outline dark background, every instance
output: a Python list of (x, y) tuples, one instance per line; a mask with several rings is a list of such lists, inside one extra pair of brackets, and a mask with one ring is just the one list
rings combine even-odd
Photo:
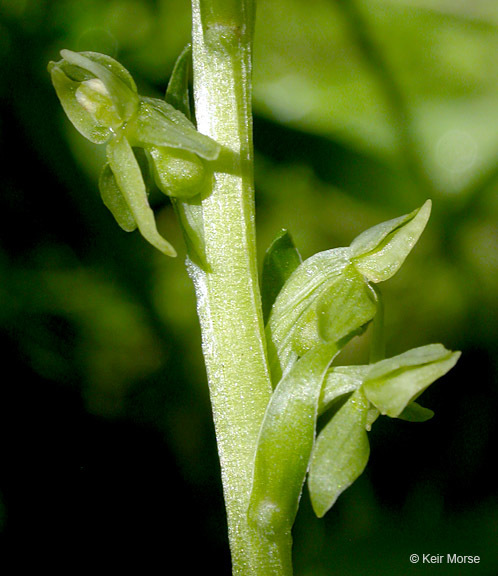
[[(275, 0), (259, 6), (255, 41), (254, 89), (258, 247), (260, 255), (281, 227), (289, 228), (303, 256), (348, 243), (364, 228), (412, 210), (433, 198), (433, 214), (420, 242), (397, 276), (385, 285), (388, 355), (436, 341), (463, 352), (456, 369), (435, 384), (422, 396), (436, 417), (423, 425), (379, 419), (370, 435), (372, 449), (367, 471), (321, 521), (313, 518), (306, 491), (294, 531), (296, 575), (498, 574), (498, 495), (492, 466), (497, 457), (497, 316), (498, 316), (498, 11), (496, 1), (365, 0)], [(45, 67), (61, 49), (98, 50), (119, 58), (149, 96), (163, 93), (176, 56), (189, 40), (190, 8), (187, 0), (0, 0), (0, 564), (68, 570), (83, 565), (117, 571), (133, 565), (143, 572), (168, 571), (179, 559), (182, 573), (214, 570), (221, 576), (230, 574), (222, 496), (193, 292), (183, 264), (182, 239), (169, 205), (157, 197), (158, 224), (180, 252), (180, 258), (166, 260), (136, 234), (125, 234), (113, 223), (96, 190), (103, 149), (87, 144), (64, 118)], [(409, 554), (480, 555), (480, 565), (410, 565)], [(359, 339), (347, 361), (362, 362), (366, 343)]]

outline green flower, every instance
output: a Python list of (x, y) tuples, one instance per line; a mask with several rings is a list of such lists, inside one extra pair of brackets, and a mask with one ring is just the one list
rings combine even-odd
[(93, 143), (100, 144), (108, 142), (119, 129), (137, 115), (139, 100), (135, 83), (129, 72), (116, 61), (108, 56), (92, 52), (75, 53), (68, 50), (62, 50), (60, 55), (64, 58), (58, 62), (50, 62), (48, 67), (55, 90), (68, 117), (79, 132)]
[(111, 57), (93, 52), (76, 53), (64, 49), (61, 53), (62, 60), (50, 63), (48, 68), (57, 94), (68, 117), (77, 130), (94, 144), (107, 144), (107, 162), (103, 168), (99, 182), (102, 199), (121, 227), (128, 232), (138, 228), (144, 238), (166, 255), (175, 256), (177, 252), (158, 232), (153, 211), (149, 205), (145, 183), (134, 149), (141, 148), (145, 151), (149, 166), (159, 189), (169, 196), (183, 200), (198, 196), (209, 178), (209, 171), (206, 161), (216, 160), (221, 147), (208, 137), (199, 133), (188, 117), (164, 100), (139, 96), (135, 82), (129, 72)]
[[(371, 357), (371, 364), (355, 366), (330, 366), (336, 356), (350, 339), (359, 334), (373, 321), (372, 339), (382, 339), (382, 298), (374, 285), (390, 279), (401, 267), (425, 228), (431, 211), (431, 202), (427, 201), (421, 207), (406, 215), (378, 224), (359, 235), (349, 246), (321, 252), (303, 261), (287, 231), (280, 232), (265, 254), (262, 278), (262, 297), (265, 313), (269, 363), (275, 388), (268, 405), (260, 430), (254, 463), (253, 482), (248, 510), (248, 521), (271, 540), (290, 533), (306, 478), (314, 511), (320, 518), (330, 509), (342, 492), (360, 476), (368, 462), (370, 449), (367, 433), (380, 415), (422, 423), (432, 417), (432, 411), (419, 405), (416, 400), (425, 389), (454, 366), (460, 355), (437, 343), (418, 348), (388, 359)], [(322, 415), (322, 426), (317, 424)]]
[(287, 234), (280, 235), (272, 245), (266, 255), (263, 282), (270, 278), (280, 278), (280, 284), (269, 289), (263, 287), (263, 295), (268, 317), (266, 329), (270, 367), (275, 385), (304, 353), (323, 342), (334, 342), (341, 347), (352, 337), (361, 333), (377, 313), (377, 295), (370, 285), (390, 279), (399, 269), (416, 243), (427, 223), (432, 208), (429, 199), (418, 209), (401, 217), (377, 225), (364, 232), (353, 241), (349, 247), (337, 248), (318, 253), (302, 262)]

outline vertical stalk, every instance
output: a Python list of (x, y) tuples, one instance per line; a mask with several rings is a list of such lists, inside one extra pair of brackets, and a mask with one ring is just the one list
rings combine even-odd
[(377, 307), (377, 311), (372, 323), (371, 345), (370, 348), (369, 363), (372, 364), (385, 359), (385, 345), (384, 322), (384, 316), (385, 312), (384, 303), (384, 299), (380, 289), (376, 284), (371, 283), (370, 286), (376, 297)]
[(414, 135), (412, 115), (403, 92), (395, 75), (391, 70), (369, 27), (360, 5), (357, 0), (342, 0), (339, 4), (349, 23), (349, 28), (355, 39), (365, 61), (375, 74), (383, 91), (390, 110), (392, 123), (395, 129), (403, 162), (409, 175), (426, 198), (434, 195), (434, 186), (425, 170)]
[(291, 540), (277, 543), (266, 540), (247, 524), (247, 510), (251, 488), (254, 454), (260, 427), (272, 391), (267, 363), (256, 261), (253, 171), (251, 93), (251, 53), (253, 2), (244, 0), (192, 0), (193, 16), (193, 46), (194, 92), (198, 130), (219, 142), (225, 148), (215, 168), (212, 191), (202, 202), (207, 267), (203, 269), (189, 261), (189, 271), (195, 284), (212, 407), (220, 460), (234, 576), (288, 576), (291, 572)]

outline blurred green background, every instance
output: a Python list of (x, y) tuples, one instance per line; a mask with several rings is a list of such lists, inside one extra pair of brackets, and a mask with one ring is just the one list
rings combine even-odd
[[(423, 395), (424, 404), (437, 412), (433, 421), (422, 424), (378, 420), (370, 435), (372, 454), (367, 471), (322, 521), (314, 519), (305, 490), (295, 529), (296, 576), (378, 576), (427, 574), (495, 576), (498, 572), (498, 495), (493, 467), (496, 458), (498, 391), (498, 2), (494, 0), (260, 0), (258, 8), (254, 61), (254, 93), (258, 243), (260, 255), (281, 227), (289, 228), (304, 258), (330, 247), (346, 245), (367, 226), (410, 211), (432, 197), (434, 209), (428, 228), (400, 273), (385, 286), (388, 355), (435, 341), (464, 352), (458, 366)], [(181, 252), (177, 260), (165, 259), (137, 235), (122, 233), (100, 201), (96, 185), (104, 150), (86, 143), (65, 119), (45, 69), (62, 48), (101, 51), (119, 59), (132, 73), (143, 94), (161, 95), (177, 55), (190, 38), (189, 0), (0, 0), (0, 144), (1, 148), (0, 327), (3, 372), (0, 399), (0, 571), (12, 557), (19, 568), (33, 561), (39, 567), (107, 566), (115, 572), (137, 561), (141, 573), (168, 569), (179, 560), (182, 574), (207, 569), (228, 576), (230, 568), (218, 467), (192, 287), (184, 269), (182, 239), (168, 202), (153, 194), (160, 226)], [(479, 566), (409, 564), (410, 553), (480, 555)], [(360, 339), (342, 361), (361, 362), (366, 357), (365, 341)]]

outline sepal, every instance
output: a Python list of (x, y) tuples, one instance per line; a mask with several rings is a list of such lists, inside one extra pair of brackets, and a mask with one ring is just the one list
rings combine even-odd
[(447, 373), (457, 363), (460, 353), (447, 350), (442, 344), (432, 344), (417, 348), (394, 357), (378, 362), (371, 366), (363, 385), (364, 392), (369, 401), (383, 414), (393, 417), (400, 417), (409, 404), (413, 401), (433, 382)]
[(136, 113), (139, 99), (136, 85), (130, 73), (118, 62), (107, 55), (94, 52), (73, 52), (69, 50), (62, 50), (61, 55), (64, 61), (68, 63), (71, 67), (69, 70), (77, 68), (86, 73), (92, 78), (96, 78), (103, 84), (123, 122), (130, 120)]
[(66, 115), (77, 130), (87, 139), (96, 144), (102, 144), (108, 141), (112, 134), (109, 126), (100, 124), (95, 116), (82, 106), (76, 95), (81, 83), (71, 80), (60, 67), (56, 66), (49, 67), (53, 85)]
[(78, 53), (67, 50), (61, 50), (62, 60), (55, 62), (50, 62), (48, 67), (55, 90), (68, 117), (78, 131), (93, 143), (100, 144), (107, 142), (114, 132), (135, 115), (138, 107), (138, 96), (135, 84), (129, 72), (111, 57), (93, 52)]
[(427, 408), (422, 406), (416, 402), (413, 401), (408, 404), (398, 416), (397, 418), (410, 422), (424, 422), (430, 420), (434, 416), (434, 412)]
[(376, 283), (388, 280), (397, 272), (415, 245), (423, 231), (429, 218), (431, 210), (431, 201), (427, 200), (422, 207), (408, 214), (377, 225), (360, 234), (350, 245), (352, 259), (358, 271), (371, 281)]
[(206, 160), (212, 161), (217, 158), (222, 147), (209, 137), (198, 132), (195, 127), (184, 114), (165, 101), (155, 98), (141, 97), (136, 121), (132, 135), (133, 144), (146, 148), (150, 146), (176, 148), (191, 152)]
[(369, 409), (369, 404), (361, 390), (356, 390), (320, 432), (316, 440), (311, 457), (308, 484), (313, 510), (318, 517), (322, 517), (334, 504), (341, 493), (349, 487), (363, 472), (368, 461), (370, 450), (366, 429)]
[(346, 395), (350, 394), (361, 388), (369, 369), (369, 365), (354, 365), (350, 366), (334, 366), (329, 369), (325, 378), (319, 406), (319, 414), (322, 414), (331, 408), (335, 403)]

